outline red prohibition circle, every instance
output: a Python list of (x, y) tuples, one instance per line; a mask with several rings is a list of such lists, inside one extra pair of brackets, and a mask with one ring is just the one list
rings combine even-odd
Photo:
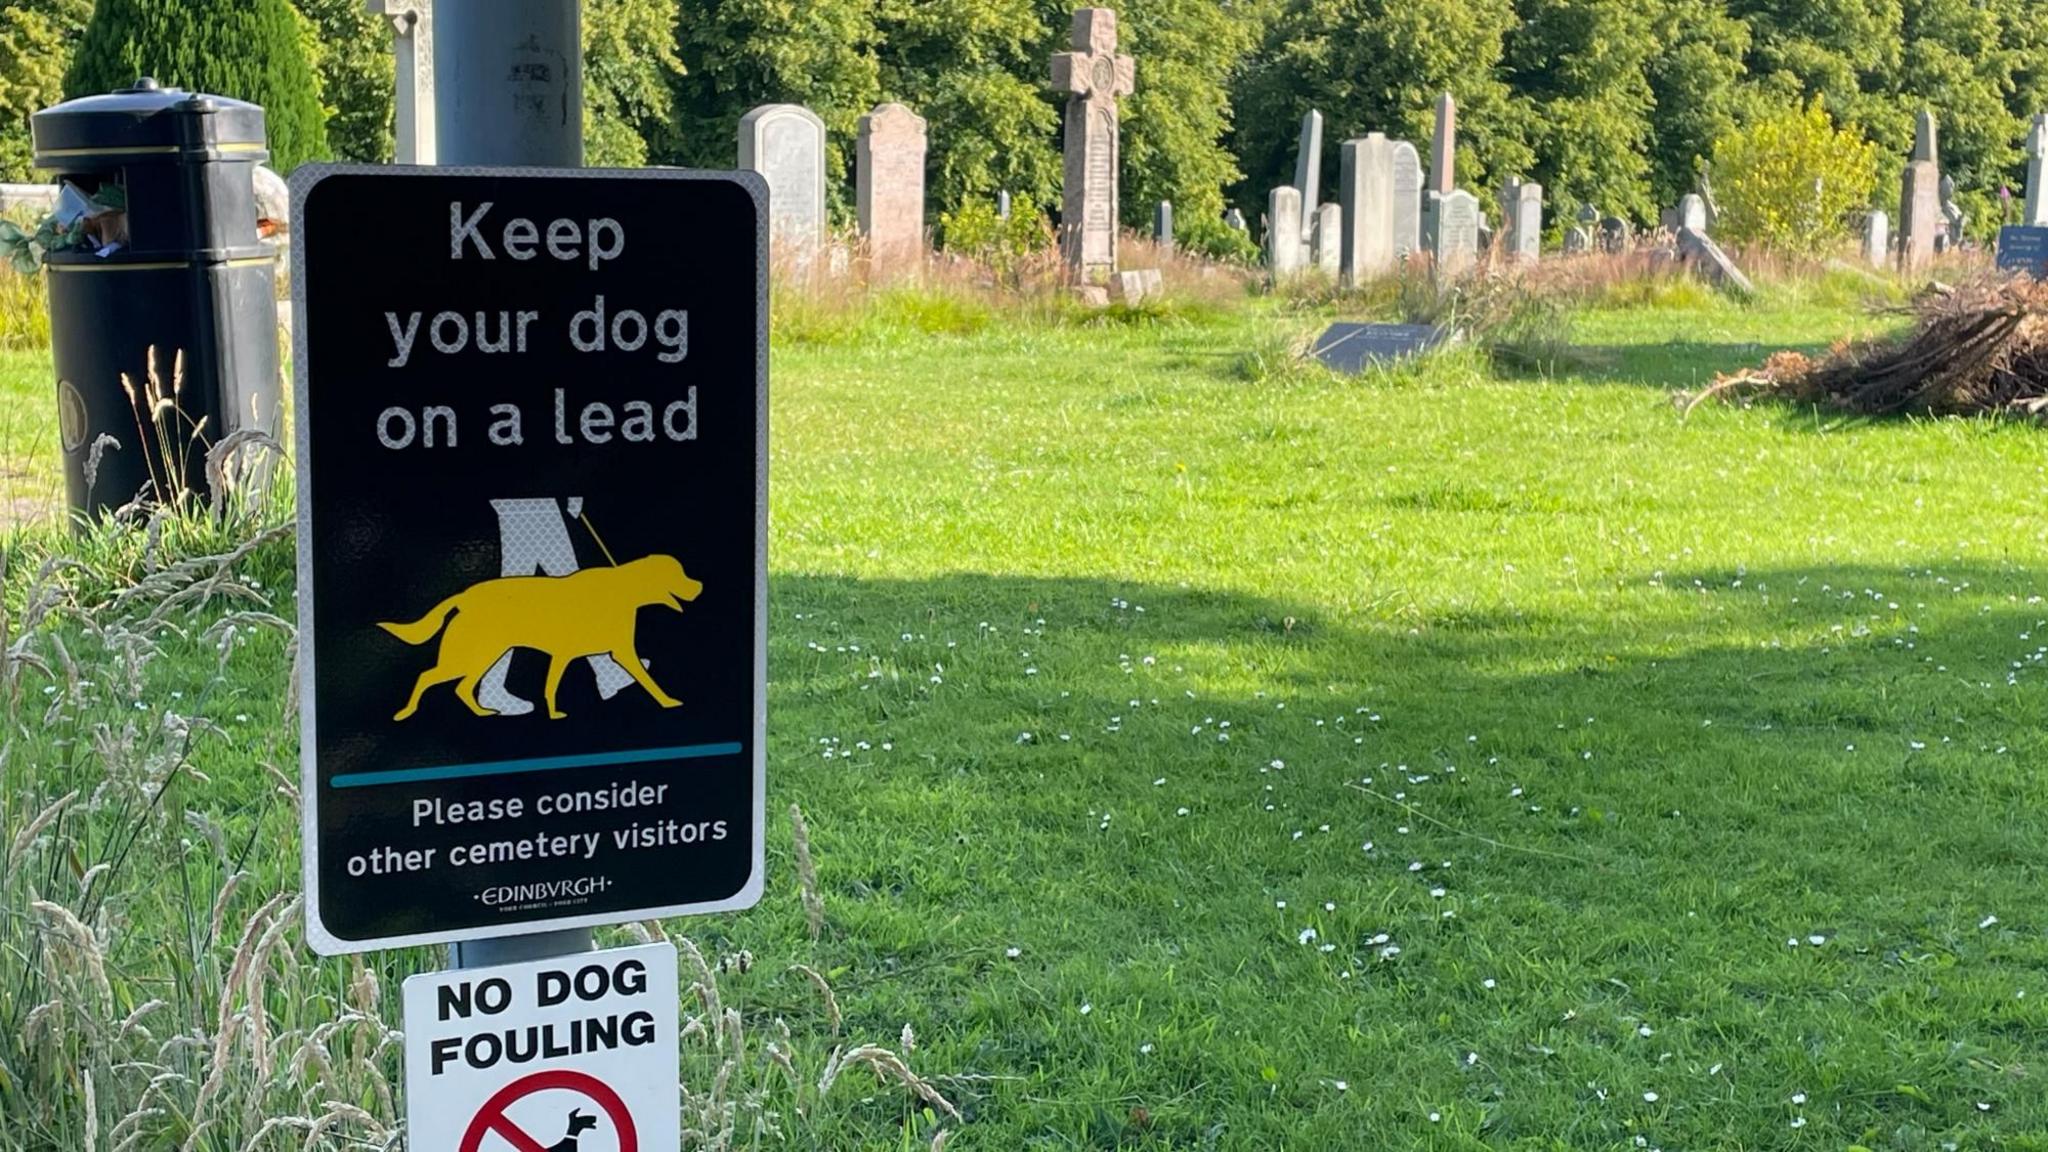
[(616, 1132), (619, 1152), (638, 1152), (637, 1132), (624, 1101), (612, 1088), (588, 1074), (571, 1070), (550, 1070), (531, 1074), (509, 1083), (488, 1099), (467, 1127), (458, 1152), (479, 1152), (486, 1132), (494, 1132), (520, 1152), (545, 1152), (545, 1147), (512, 1122), (506, 1114), (508, 1107), (520, 1099), (545, 1090), (562, 1089), (579, 1093), (592, 1099), (610, 1118)]

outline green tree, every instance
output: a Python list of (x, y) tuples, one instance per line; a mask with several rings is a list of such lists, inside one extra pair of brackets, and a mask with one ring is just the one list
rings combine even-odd
[(1324, 113), (1326, 128), (1322, 188), (1335, 188), (1339, 141), (1375, 130), (1413, 141), (1427, 155), (1436, 98), (1450, 91), (1459, 104), (1458, 182), (1469, 188), (1487, 187), (1506, 175), (1533, 170), (1535, 155), (1528, 143), (1529, 112), (1512, 101), (1500, 70), (1505, 38), (1517, 19), (1511, 0), (1288, 0), (1267, 27), (1261, 49), (1243, 70), (1236, 88), (1237, 125), (1231, 139), (1245, 176), (1233, 197), (1250, 215), (1262, 211), (1267, 189), (1292, 179), (1300, 118), (1312, 107)]
[(1728, 15), (1724, 0), (1668, 0), (1654, 15), (1658, 48), (1645, 67), (1654, 107), (1648, 156), (1652, 194), (1660, 205), (1673, 204), (1694, 185), (1701, 164), (1711, 156), (1716, 140), (1737, 128), (1748, 98), (1745, 60), (1751, 41), (1749, 25)]
[(307, 43), (307, 54), (319, 79), (322, 102), (327, 114), (326, 135), (329, 150), (336, 159), (370, 163), (390, 162), (394, 147), (393, 130), (395, 75), (392, 27), (381, 17), (372, 15), (363, 0), (293, 0), (312, 31)]
[(138, 76), (151, 75), (166, 84), (255, 102), (265, 107), (272, 164), (282, 170), (329, 155), (318, 82), (302, 47), (296, 13), (286, 0), (99, 0), (64, 80), (65, 93), (72, 97), (106, 92), (131, 85)]
[(1877, 183), (1877, 148), (1852, 129), (1837, 129), (1817, 96), (1803, 107), (1788, 106), (1757, 118), (1743, 128), (1727, 133), (1716, 144), (1713, 158), (1716, 188), (1721, 210), (1717, 226), (1728, 238), (1809, 256), (1824, 255), (1847, 236), (1850, 211), (1868, 204)]
[(1120, 49), (1138, 60), (1137, 91), (1123, 102), (1121, 209), (1126, 224), (1149, 229), (1156, 202), (1169, 199), (1190, 222), (1213, 220), (1224, 211), (1223, 190), (1243, 177), (1226, 143), (1233, 117), (1228, 80), (1254, 45), (1257, 31), (1252, 14), (1212, 0), (1126, 0), (1119, 13)]
[(583, 0), (584, 112), (586, 162), (593, 166), (634, 167), (645, 165), (651, 155), (671, 150), (674, 141), (674, 85), (686, 74), (676, 49), (677, 4), (672, 0)]
[(876, 17), (872, 0), (682, 0), (676, 27), (677, 54), (688, 73), (675, 80), (676, 141), (672, 158), (689, 166), (729, 168), (736, 163), (738, 122), (751, 107), (770, 102), (802, 103), (821, 117), (827, 126), (827, 168), (835, 215), (848, 218), (852, 142), (857, 120), (879, 100)]
[(34, 112), (63, 100), (63, 76), (92, 11), (92, 0), (13, 0), (0, 9), (0, 180), (23, 181), (34, 179), (29, 119)]
[(1522, 174), (1545, 185), (1554, 219), (1563, 219), (1581, 203), (1640, 220), (1655, 220), (1657, 203), (1650, 187), (1648, 154), (1654, 97), (1644, 69), (1656, 49), (1650, 10), (1641, 0), (1518, 0), (1518, 24), (1506, 40), (1504, 71), (1517, 107), (1528, 113), (1528, 142), (1535, 155), (1533, 170)]

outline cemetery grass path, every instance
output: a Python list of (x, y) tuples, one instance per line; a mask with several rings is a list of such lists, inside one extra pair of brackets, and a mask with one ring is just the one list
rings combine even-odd
[[(909, 1060), (969, 1115), (952, 1148), (1778, 1149), (2030, 1147), (2048, 1127), (2039, 1066), (2048, 1025), (2048, 908), (2040, 898), (2048, 576), (2040, 431), (1981, 422), (1844, 422), (1781, 407), (1706, 407), (1681, 424), (1667, 394), (1786, 342), (1817, 346), (1867, 321), (1846, 307), (1791, 303), (1584, 315), (1579, 336), (1610, 351), (1607, 368), (1567, 380), (1499, 379), (1469, 352), (1353, 382), (1305, 370), (1247, 384), (1231, 370), (1245, 346), (1317, 322), (1261, 308), (1196, 324), (1017, 330), (782, 348), (775, 359), (770, 886), (756, 912), (671, 925), (756, 966), (722, 981), (729, 1004), (819, 1035), (826, 1011), (791, 962), (811, 963), (836, 986), (849, 1042), (917, 1037)], [(296, 876), (295, 832), (253, 764), (292, 750), (228, 737), (201, 764), (216, 783), (183, 799), (264, 831), (257, 878), (266, 891)], [(800, 1146), (923, 1146), (931, 1127), (898, 1093), (849, 1079), (796, 1130)], [(281, 650), (263, 641), (217, 690), (218, 707), (260, 730), (280, 713)], [(784, 812), (803, 805), (826, 901), (823, 940), (807, 942)], [(132, 929), (121, 955), (143, 970), (165, 925)], [(200, 683), (214, 658), (199, 647), (174, 655)], [(430, 959), (410, 952), (380, 962), (392, 978)]]

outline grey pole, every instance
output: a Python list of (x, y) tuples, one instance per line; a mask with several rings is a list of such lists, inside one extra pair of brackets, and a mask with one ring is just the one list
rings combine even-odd
[(580, 0), (434, 0), (437, 161), (443, 165), (576, 167), (583, 163)]
[[(434, 0), (437, 163), (446, 166), (530, 166), (581, 167), (583, 160), (580, 0)], [(464, 968), (514, 963), (592, 950), (593, 940), (589, 929), (568, 930), (468, 941), (450, 946), (450, 966)]]

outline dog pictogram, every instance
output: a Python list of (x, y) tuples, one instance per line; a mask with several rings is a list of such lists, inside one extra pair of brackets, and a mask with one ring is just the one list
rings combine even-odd
[(607, 654), (665, 709), (681, 705), (651, 678), (635, 645), (638, 612), (642, 607), (665, 606), (679, 612), (702, 593), (703, 585), (686, 574), (680, 562), (668, 555), (652, 555), (607, 568), (585, 568), (563, 576), (520, 576), (484, 580), (439, 602), (425, 616), (408, 623), (380, 622), (380, 627), (410, 645), (422, 645), (440, 635), (436, 665), (419, 675), (407, 703), (393, 718), (401, 722), (415, 713), (427, 689), (454, 680), (456, 696), (477, 716), (497, 715), (475, 697), (478, 683), (502, 655), (515, 648), (530, 648), (549, 656), (544, 698), (550, 718), (565, 718), (556, 701), (561, 678), (573, 660)]

